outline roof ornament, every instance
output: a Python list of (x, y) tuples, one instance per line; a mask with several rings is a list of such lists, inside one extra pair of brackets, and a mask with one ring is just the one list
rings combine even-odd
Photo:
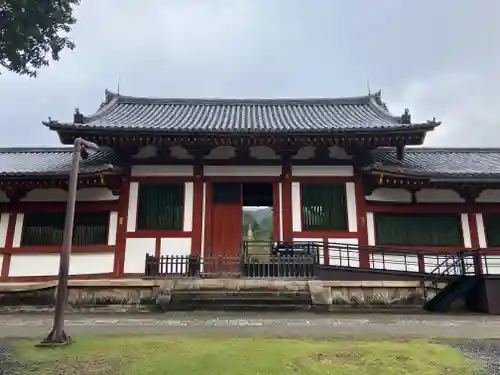
[(76, 124), (83, 124), (84, 122), (84, 118), (83, 114), (81, 114), (78, 108), (75, 108), (74, 119), (73, 123), (74, 122)]
[(406, 108), (402, 116), (401, 117), (401, 124), (411, 124), (411, 115), (408, 108)]
[(388, 109), (387, 105), (383, 100), (382, 102), (381, 95), (381, 90), (379, 90), (371, 95), (374, 99), (377, 104), (382, 107), (387, 111), (388, 111)]

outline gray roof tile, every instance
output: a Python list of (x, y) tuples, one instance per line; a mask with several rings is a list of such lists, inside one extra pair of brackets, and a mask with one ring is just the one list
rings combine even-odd
[(293, 133), (363, 131), (409, 129), (432, 129), (439, 123), (431, 122), (420, 124), (400, 124), (400, 116), (394, 116), (388, 112), (380, 97), (380, 93), (359, 97), (328, 99), (158, 99), (123, 96), (107, 92), (105, 102), (95, 114), (84, 118), (84, 124), (51, 122), (43, 123), (55, 130), (73, 128), (121, 131), (140, 130), (154, 132), (184, 133), (189, 132), (220, 133), (265, 133), (288, 132)]
[(423, 175), (436, 178), (455, 178), (468, 179), (466, 178), (493, 179), (500, 178), (500, 149), (484, 148), (486, 149), (474, 148), (406, 148), (403, 161), (398, 161), (395, 149), (384, 148), (376, 150), (376, 156), (377, 168), (388, 171), (405, 173), (417, 175)]
[[(27, 148), (0, 148), (0, 177), (26, 177), (49, 176), (67, 176), (71, 168), (72, 148), (65, 147)], [(87, 174), (98, 173), (109, 169), (109, 164), (116, 168), (120, 165), (119, 160), (116, 154), (111, 151), (103, 151), (99, 152), (90, 153), (88, 158), (80, 162), (80, 173)]]

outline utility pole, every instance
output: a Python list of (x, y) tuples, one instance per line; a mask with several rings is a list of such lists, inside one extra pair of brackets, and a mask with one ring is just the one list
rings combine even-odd
[(69, 179), (68, 199), (67, 200), (63, 238), (63, 242), (61, 250), (57, 290), (55, 307), (53, 328), (45, 339), (40, 342), (37, 346), (55, 346), (71, 344), (71, 338), (66, 333), (64, 327), (64, 315), (67, 299), (70, 260), (72, 245), (75, 210), (79, 170), (79, 163), (83, 153), (86, 155), (86, 149), (98, 151), (99, 147), (94, 143), (85, 140), (81, 138), (76, 138), (73, 147), (71, 169)]

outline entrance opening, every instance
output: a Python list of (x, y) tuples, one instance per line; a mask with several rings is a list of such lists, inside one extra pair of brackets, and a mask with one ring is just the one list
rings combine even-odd
[(209, 253), (213, 255), (234, 256), (239, 256), (244, 241), (251, 241), (253, 250), (248, 253), (269, 255), (270, 245), (274, 238), (274, 216), (273, 212), (274, 200), (274, 187), (272, 183), (214, 183), (212, 188), (211, 237), (209, 244)]
[(242, 199), (243, 203), (242, 234), (243, 241), (251, 241), (248, 245), (248, 255), (261, 256), (269, 255), (270, 243), (274, 238), (274, 218), (273, 185), (270, 183), (248, 183), (242, 185)]

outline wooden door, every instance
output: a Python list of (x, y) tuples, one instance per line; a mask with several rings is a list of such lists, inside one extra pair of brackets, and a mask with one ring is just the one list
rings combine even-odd
[(211, 237), (210, 256), (236, 257), (239, 255), (242, 243), (242, 189), (241, 184), (233, 183), (214, 183), (212, 189)]

